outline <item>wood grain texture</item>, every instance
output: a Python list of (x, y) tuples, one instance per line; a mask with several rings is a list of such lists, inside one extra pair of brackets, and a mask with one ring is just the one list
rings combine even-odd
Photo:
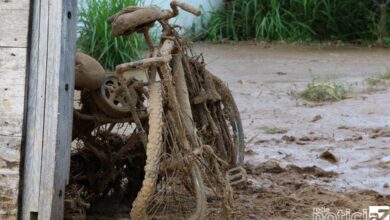
[(63, 0), (59, 2), (54, 0), (35, 0), (32, 33), (32, 41), (36, 43), (31, 45), (28, 106), (26, 144), (26, 162), (24, 178), (25, 188), (23, 195), (23, 208), (22, 219), (30, 219), (30, 212), (38, 212), (38, 219), (63, 219), (63, 201), (65, 193), (65, 186), (68, 181), (70, 161), (70, 147), (72, 123), (73, 103), (74, 69), (76, 33), (76, 14), (77, 4), (76, 0)]
[(29, 10), (28, 8), (24, 10), (4, 9), (0, 9), (0, 19), (1, 23), (0, 28), (0, 47), (20, 47), (27, 48), (27, 38), (29, 18), (28, 19), (29, 14)]
[(29, 0), (0, 0), (0, 19), (1, 23), (0, 28), (0, 219), (8, 220), (12, 220), (16, 219), (18, 207), (19, 179), (20, 154), (22, 138), (23, 112), (25, 96), (26, 54), (28, 26), (29, 20)]
[(16, 219), (17, 207), (18, 185), (19, 181), (20, 147), (20, 137), (2, 137), (0, 140), (0, 198), (1, 199), (0, 206), (0, 219)]
[[(20, 133), (21, 127), (19, 123), (17, 128), (17, 126), (6, 126), (6, 123), (12, 123), (12, 120), (17, 120), (21, 119), (23, 113), (24, 101), (25, 78), (26, 56), (26, 48), (0, 48), (0, 118), (3, 123), (0, 126), (4, 126), (14, 130), (17, 129)], [(0, 127), (0, 134), (4, 132)]]
[[(67, 25), (62, 28), (63, 33), (66, 33), (65, 38), (66, 43), (62, 51), (62, 56), (65, 56), (62, 65), (63, 70), (63, 74), (61, 75), (60, 82), (62, 82), (59, 89), (64, 92), (60, 92), (60, 111), (65, 113), (58, 124), (59, 128), (60, 134), (67, 137), (64, 141), (63, 145), (68, 147), (64, 149), (64, 156), (65, 160), (63, 166), (64, 164), (64, 176), (67, 184), (69, 183), (70, 163), (71, 163), (70, 159), (71, 153), (70, 148), (71, 144), (71, 140), (73, 125), (73, 110), (74, 96), (75, 74), (75, 68), (74, 68), (76, 56), (76, 49), (77, 33), (76, 29), (77, 23), (77, 9), (78, 5), (77, 0), (67, 0), (64, 10), (64, 14), (67, 14), (63, 18), (65, 24)], [(65, 124), (68, 126), (61, 126)]]
[(0, 0), (0, 10), (28, 10), (30, 5), (29, 0)]
[[(48, 38), (47, 34), (40, 34), (46, 30), (48, 23), (48, 4), (41, 6), (41, 1), (37, 0), (34, 2), (32, 20), (32, 28), (31, 35), (33, 44), (30, 45), (30, 66), (28, 80), (28, 108), (27, 112), (25, 154), (25, 159), (23, 179), (24, 183), (22, 206), (22, 219), (30, 219), (30, 212), (38, 212), (39, 198), (39, 190), (41, 171), (41, 163), (43, 139), (43, 134), (45, 91), (46, 65), (47, 47), (47, 43)], [(42, 16), (46, 19), (41, 19)]]
[(1, 136), (0, 141), (0, 146), (1, 158), (3, 158), (10, 161), (15, 161), (19, 160), (20, 156), (20, 137), (16, 136), (12, 137), (8, 136)]
[(18, 190), (16, 190), (18, 187), (18, 183), (19, 175), (18, 171), (4, 169), (0, 169), (0, 194), (1, 198), (0, 207), (0, 219), (5, 220), (11, 220), (16, 219), (17, 209), (17, 207), (15, 198), (17, 198), (18, 194)]
[[(48, 54), (47, 59), (46, 82), (45, 104), (44, 139), (44, 143), (42, 151), (46, 154), (42, 157), (40, 188), (39, 191), (39, 200), (38, 219), (51, 219), (57, 202), (63, 196), (62, 185), (54, 185), (56, 176), (55, 172), (57, 163), (59, 162), (56, 154), (59, 153), (57, 149), (57, 136), (58, 132), (57, 127), (58, 121), (58, 117), (62, 117), (58, 111), (59, 101), (59, 73), (61, 70), (60, 62), (62, 61), (61, 56), (61, 23), (63, 2), (54, 5), (50, 4), (50, 0), (41, 0), (41, 9), (46, 3), (49, 10), (48, 18), (41, 17), (41, 22), (45, 19), (49, 21), (47, 33), (48, 33), (47, 52)], [(54, 219), (63, 219), (62, 213), (57, 213), (59, 217)]]
[[(10, 220), (16, 219), (18, 205), (17, 201), (19, 190), (19, 171), (20, 159), (21, 137), (21, 126), (19, 126), (20, 131), (19, 136), (16, 134), (12, 136), (4, 135), (6, 136), (0, 135), (0, 219), (5, 220)], [(0, 129), (7, 129), (5, 126)]]

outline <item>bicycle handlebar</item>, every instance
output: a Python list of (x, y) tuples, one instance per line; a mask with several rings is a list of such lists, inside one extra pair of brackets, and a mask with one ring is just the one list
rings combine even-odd
[(194, 7), (183, 2), (176, 1), (172, 1), (170, 4), (174, 17), (178, 15), (178, 8), (182, 8), (181, 9), (197, 16), (199, 16), (201, 15), (201, 11)]

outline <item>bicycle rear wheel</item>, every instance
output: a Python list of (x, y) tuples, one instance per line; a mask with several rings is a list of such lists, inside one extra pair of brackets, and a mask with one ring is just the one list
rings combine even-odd
[(230, 90), (224, 82), (215, 75), (211, 74), (215, 87), (217, 91), (221, 96), (221, 100), (223, 107), (223, 112), (226, 116), (227, 120), (230, 125), (233, 138), (234, 148), (233, 147), (230, 160), (233, 164), (230, 165), (236, 166), (240, 166), (243, 164), (245, 148), (244, 133), (241, 119), (239, 111), (233, 96), (232, 95)]
[(204, 63), (198, 58), (187, 58), (189, 62), (187, 69), (187, 86), (188, 84), (191, 97), (194, 120), (202, 138), (206, 144), (210, 145), (219, 157), (229, 164), (227, 168), (231, 168), (243, 165), (245, 145), (243, 129), (239, 111), (229, 88), (225, 85), (223, 81), (214, 75), (206, 68)]

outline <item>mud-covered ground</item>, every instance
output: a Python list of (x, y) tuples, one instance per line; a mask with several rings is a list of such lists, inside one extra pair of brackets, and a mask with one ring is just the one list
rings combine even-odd
[[(373, 85), (368, 83), (368, 79), (375, 79), (390, 67), (390, 49), (346, 46), (342, 47), (330, 46), (305, 46), (258, 44), (247, 43), (243, 44), (196, 44), (196, 50), (203, 53), (210, 69), (229, 84), (240, 110), (246, 136), (246, 166), (249, 178), (247, 187), (235, 190), (236, 206), (234, 213), (235, 219), (313, 219), (313, 208), (330, 208), (330, 211), (362, 212), (371, 205), (390, 205), (390, 91), (389, 82), (382, 81)], [(296, 96), (313, 80), (317, 82), (326, 81), (342, 83), (349, 89), (348, 99), (333, 103), (311, 103)], [(321, 156), (326, 151), (327, 155)]]

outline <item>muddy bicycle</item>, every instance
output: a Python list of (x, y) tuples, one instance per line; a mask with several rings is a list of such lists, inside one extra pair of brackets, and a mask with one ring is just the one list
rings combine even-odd
[[(98, 83), (98, 88), (86, 88), (81, 92), (80, 105), (74, 112), (74, 143), (72, 156), (71, 181), (68, 192), (69, 197), (77, 198), (72, 206), (81, 209), (90, 208), (89, 204), (102, 198), (118, 195), (131, 205), (130, 219), (204, 219), (207, 215), (207, 198), (212, 197), (221, 201), (223, 210), (228, 210), (231, 204), (231, 186), (245, 181), (245, 171), (241, 166), (243, 161), (244, 139), (240, 116), (231, 92), (225, 84), (207, 69), (202, 57), (194, 54), (188, 42), (181, 38), (175, 28), (167, 22), (178, 15), (178, 8), (199, 16), (200, 11), (184, 3), (173, 1), (170, 10), (164, 10), (153, 7), (127, 7), (108, 19), (108, 23), (112, 25), (112, 35), (117, 36), (131, 35), (135, 32), (142, 33), (150, 49), (148, 56), (144, 59), (118, 65), (114, 74), (108, 75)], [(162, 27), (162, 34), (158, 46), (154, 44), (149, 34), (149, 30), (157, 21)], [(140, 80), (135, 76), (137, 71), (142, 70), (146, 73), (146, 80)]]

